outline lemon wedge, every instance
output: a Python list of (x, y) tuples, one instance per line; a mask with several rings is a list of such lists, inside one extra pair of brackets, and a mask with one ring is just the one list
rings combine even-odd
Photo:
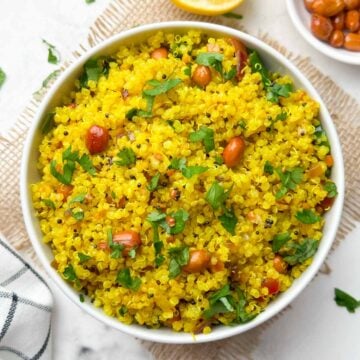
[(197, 14), (211, 16), (220, 15), (228, 12), (234, 9), (241, 4), (244, 0), (171, 0), (175, 5), (184, 10)]

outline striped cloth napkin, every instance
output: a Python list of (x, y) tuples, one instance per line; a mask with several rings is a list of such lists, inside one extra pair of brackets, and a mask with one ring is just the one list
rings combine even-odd
[(51, 292), (48, 286), (41, 276), (26, 262), (5, 242), (4, 238), (0, 233), (0, 360), (13, 360), (17, 359), (32, 360), (42, 360), (51, 359), (51, 314), (53, 301)]

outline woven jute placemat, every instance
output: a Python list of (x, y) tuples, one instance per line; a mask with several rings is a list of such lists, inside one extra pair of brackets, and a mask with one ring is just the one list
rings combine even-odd
[[(334, 251), (339, 244), (355, 227), (360, 218), (360, 181), (357, 172), (360, 165), (360, 148), (356, 142), (360, 137), (360, 127), (356, 122), (360, 117), (360, 106), (350, 95), (346, 93), (312, 64), (308, 58), (294, 55), (268, 36), (263, 34), (254, 34), (289, 58), (307, 77), (317, 89), (328, 108), (335, 124), (341, 140), (345, 162), (346, 183), (345, 205), (340, 227), (332, 250)], [(19, 118), (12, 130), (4, 136), (0, 136), (0, 230), (15, 247), (24, 255), (36, 261), (36, 257), (29, 241), (24, 225), (20, 206), (19, 185), (20, 162), (24, 140), (39, 103), (35, 98), (30, 100), (28, 105)], [(74, 50), (72, 57), (63, 63), (63, 69), (67, 67), (90, 48), (112, 35), (141, 24), (174, 20), (193, 20), (213, 22), (236, 28), (240, 28), (238, 21), (222, 17), (211, 18), (199, 16), (184, 12), (176, 8), (167, 0), (113, 0), (90, 29), (87, 41)], [(265, 324), (251, 331), (233, 338), (208, 344), (182, 346), (157, 344), (148, 342), (142, 342), (151, 352), (155, 359), (169, 360), (174, 359), (250, 359), (252, 349), (257, 346), (259, 337), (281, 314)]]

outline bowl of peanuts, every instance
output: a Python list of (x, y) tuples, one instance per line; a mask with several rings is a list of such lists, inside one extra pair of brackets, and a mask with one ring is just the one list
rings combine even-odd
[(360, 0), (287, 0), (287, 7), (289, 15), (295, 26), (301, 34), (311, 45), (324, 54), (332, 58), (345, 63), (356, 65), (360, 65)]

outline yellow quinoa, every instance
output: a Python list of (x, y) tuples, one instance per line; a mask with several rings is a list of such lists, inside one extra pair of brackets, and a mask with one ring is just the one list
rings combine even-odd
[[(190, 31), (185, 34), (156, 33), (141, 44), (121, 47), (110, 57), (85, 64), (84, 75), (76, 82), (75, 89), (49, 117), (55, 126), (44, 136), (39, 148), (38, 166), (41, 180), (32, 186), (33, 202), (46, 243), (50, 246), (54, 256), (53, 265), (60, 275), (107, 314), (127, 324), (136, 323), (153, 328), (165, 326), (177, 331), (209, 333), (215, 324), (245, 323), (261, 312), (278, 293), (286, 291), (309, 265), (322, 236), (324, 203), (336, 194), (336, 188), (329, 178), (329, 146), (319, 120), (319, 105), (300, 89), (291, 88), (292, 79), (276, 74), (270, 74), (271, 84), (264, 84), (260, 66), (246, 65), (237, 78), (238, 57), (233, 42), (223, 38), (212, 38), (198, 31)], [(229, 141), (236, 136), (241, 137), (247, 146), (237, 166), (229, 168), (223, 161), (223, 152)], [(109, 139), (105, 150), (91, 154), (86, 141), (88, 130), (95, 125), (108, 130)], [(197, 86), (192, 79), (202, 53), (210, 55), (211, 82), (206, 86)], [(138, 234), (142, 243), (128, 253), (115, 242), (116, 234), (130, 230)], [(199, 271), (184, 271), (193, 250), (204, 250), (209, 257), (205, 267)], [(204, 140), (192, 141), (202, 128), (213, 133), (213, 144), (206, 148)], [(169, 90), (155, 96), (142, 93), (174, 80), (176, 84)], [(150, 54), (160, 46), (168, 50), (166, 58), (154, 59)], [(271, 100), (269, 93), (279, 86), (288, 91)], [(201, 167), (201, 172), (190, 177), (184, 175), (195, 166)], [(215, 187), (223, 194), (223, 198), (211, 198), (211, 192)], [(165, 216), (176, 219), (176, 228), (167, 225)], [(278, 260), (284, 267), (282, 272), (275, 264)], [(154, 247), (156, 231), (160, 237)], [(184, 216), (181, 221), (176, 218), (177, 213)], [(162, 219), (150, 221), (156, 215)]]

